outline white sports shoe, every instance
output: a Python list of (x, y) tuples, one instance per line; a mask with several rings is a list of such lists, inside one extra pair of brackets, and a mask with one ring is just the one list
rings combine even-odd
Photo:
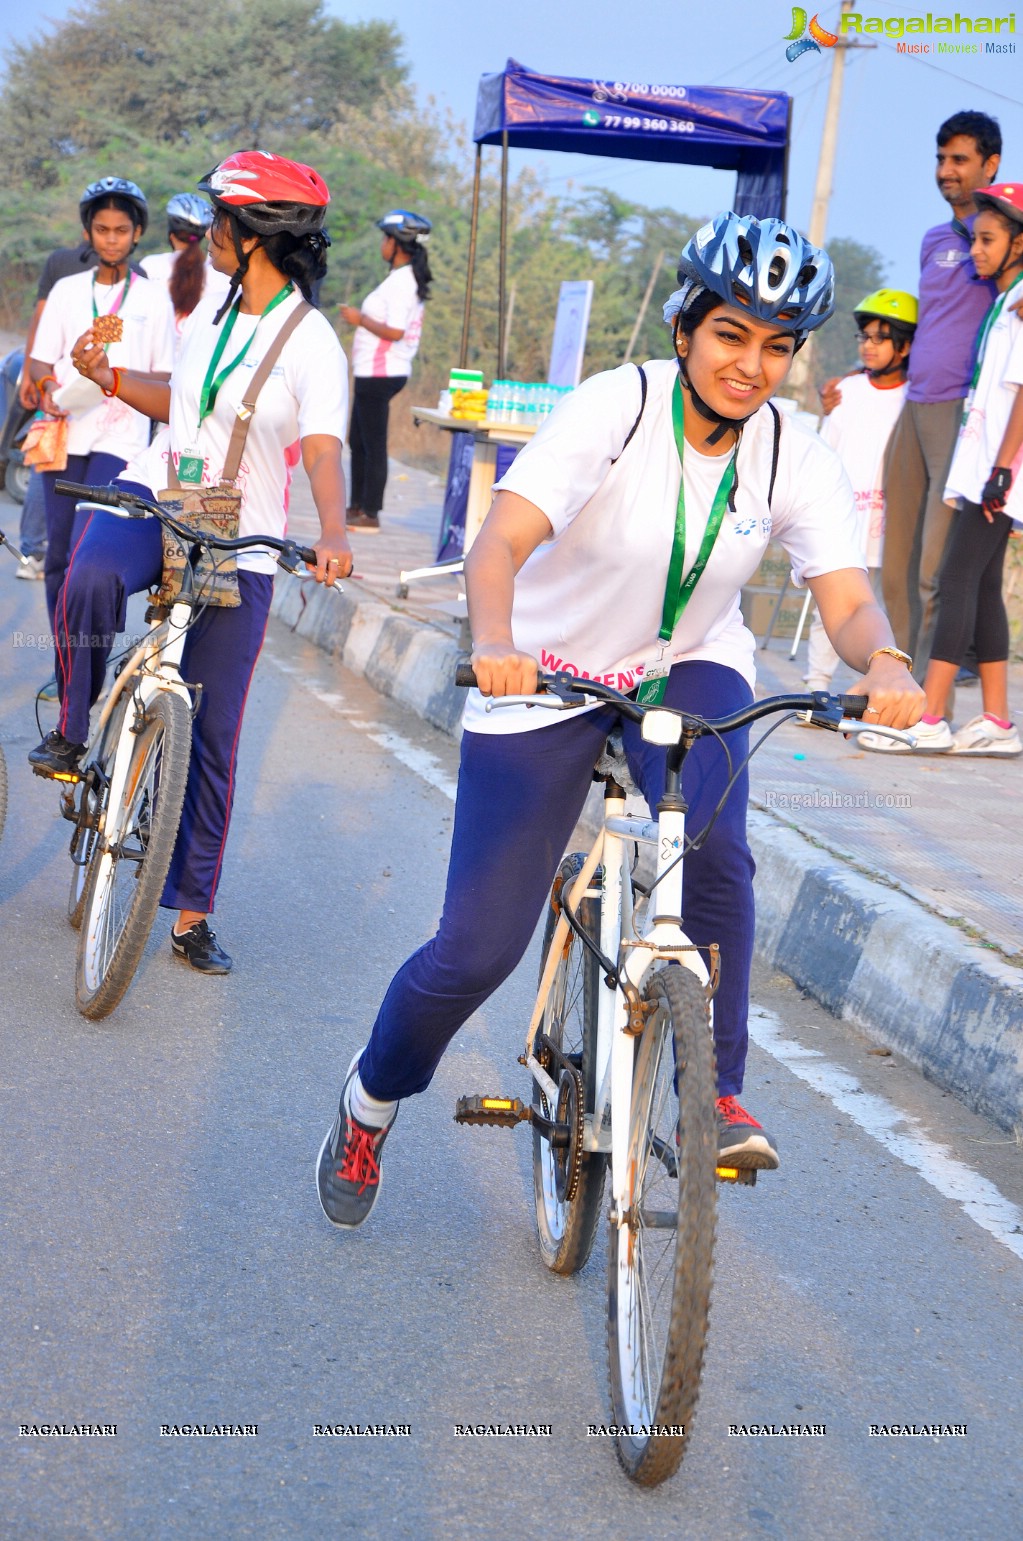
[(862, 733), (857, 736), (857, 746), (872, 752), (911, 755), (947, 754), (954, 748), (954, 741), (948, 722), (942, 719), (939, 723), (931, 725), (919, 722), (908, 730), (917, 741), (912, 746), (905, 741), (889, 737), (881, 733)]
[(1000, 757), (1014, 757), (1023, 753), (1023, 744), (1015, 725), (1003, 728), (981, 714), (974, 718), (956, 732), (952, 741), (951, 752), (957, 755), (967, 755)]

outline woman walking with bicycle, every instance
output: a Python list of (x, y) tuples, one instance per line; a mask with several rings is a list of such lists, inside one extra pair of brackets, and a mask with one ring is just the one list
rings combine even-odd
[[(834, 275), (829, 257), (781, 222), (726, 213), (701, 229), (681, 252), (678, 289), (664, 306), (677, 357), (595, 375), (563, 402), (497, 486), (494, 505), (465, 565), (479, 692), (468, 697), (447, 890), (438, 934), (403, 965), (389, 986), (367, 1044), (353, 1059), (316, 1167), (319, 1202), (333, 1224), (352, 1228), (367, 1219), (379, 1191), (381, 1152), (401, 1099), (425, 1091), (453, 1034), (515, 968), (527, 945), (590, 785), (593, 764), (618, 714), (600, 706), (549, 719), (520, 705), (487, 715), (482, 697), (529, 694), (536, 688), (537, 664), (586, 676), (701, 717), (719, 717), (747, 707), (753, 698), (755, 641), (740, 617), (739, 592), (755, 571), (772, 533), (785, 544), (798, 581), (809, 583), (831, 641), (845, 661), (862, 673), (872, 721), (899, 729), (918, 720), (923, 702), (863, 570), (852, 490), (834, 453), (769, 407), (802, 341), (834, 311)], [(777, 1144), (738, 1100), (746, 1066), (749, 977), (753, 945), (753, 862), (746, 837), (748, 729), (729, 735), (731, 758), (714, 738), (701, 737), (686, 759), (682, 784), (691, 828), (706, 831), (684, 865), (686, 931), (700, 948), (719, 942), (724, 963), (713, 1015), (718, 1077), (719, 1159), (736, 1168), (776, 1168)], [(653, 807), (664, 784), (664, 751), (642, 741), (623, 724), (631, 772)]]
[[(308, 304), (311, 286), (325, 274), (327, 186), (313, 169), (267, 152), (243, 152), (228, 157), (199, 184), (215, 206), (210, 241), (213, 265), (230, 279), (227, 297), (205, 296), (188, 319), (170, 386), (144, 371), (111, 368), (91, 331), (79, 338), (72, 353), (77, 367), (106, 393), (169, 425), (126, 470), (120, 482), (153, 501), (153, 489), (174, 488), (176, 496), (219, 487), (227, 466), (240, 494), (239, 534), (284, 536), (290, 478), (300, 458), (308, 474), (323, 533), (316, 545), (316, 580), (329, 583), (351, 571), (341, 454), (348, 402), (345, 356), (329, 323)], [(182, 661), (183, 678), (200, 687), (182, 821), (161, 903), (180, 912), (171, 937), (173, 952), (204, 973), (226, 973), (233, 964), (207, 924), (220, 879), (234, 793), (238, 739), (247, 693), (266, 627), (272, 593), (273, 557), (257, 550), (240, 554), (233, 604), (214, 591), (189, 630)], [(29, 757), (39, 775), (75, 775), (87, 739), (90, 707), (100, 693), (112, 637), (124, 626), (126, 598), (158, 582), (164, 565), (160, 526), (154, 519), (131, 523), (92, 508), (70, 562), (60, 599), (57, 631), (63, 702), (58, 726)], [(250, 400), (255, 380), (264, 377), (256, 402)]]

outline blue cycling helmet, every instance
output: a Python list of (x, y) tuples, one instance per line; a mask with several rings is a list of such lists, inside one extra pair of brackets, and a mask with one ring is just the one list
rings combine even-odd
[(166, 210), (169, 227), (172, 233), (184, 236), (201, 237), (210, 227), (213, 217), (213, 206), (204, 198), (197, 194), (187, 192), (174, 195), (167, 201)]
[(403, 246), (427, 246), (432, 228), (431, 221), (409, 210), (393, 209), (376, 222), (378, 228), (386, 234), (393, 237)]
[(724, 211), (703, 227), (689, 240), (681, 253), (678, 270), (678, 283), (691, 291), (694, 282), (714, 292), (727, 303), (743, 308), (759, 321), (775, 323), (779, 329), (793, 333), (799, 341), (833, 315), (835, 307), (834, 268), (827, 253), (803, 238), (797, 230), (780, 220)]
[(137, 222), (144, 234), (149, 222), (149, 211), (146, 199), (140, 188), (132, 181), (117, 177), (107, 176), (89, 184), (82, 193), (79, 203), (79, 211), (83, 228), (88, 229), (94, 207), (106, 198), (115, 197), (125, 200), (135, 209)]

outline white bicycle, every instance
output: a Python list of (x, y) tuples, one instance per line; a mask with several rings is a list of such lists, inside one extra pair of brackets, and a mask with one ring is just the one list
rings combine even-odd
[[(531, 1101), (488, 1095), (459, 1098), (457, 1122), (498, 1127), (532, 1124), (536, 1227), (544, 1265), (560, 1275), (579, 1271), (592, 1251), (610, 1166), (607, 1332), (611, 1402), (617, 1456), (630, 1479), (653, 1486), (674, 1473), (683, 1457), (698, 1396), (710, 1301), (717, 1181), (753, 1185), (756, 1168), (717, 1165), (716, 1081), (711, 1012), (719, 968), (718, 947), (698, 949), (685, 933), (682, 906), (684, 856), (689, 846), (680, 778), (685, 757), (699, 736), (722, 735), (774, 713), (788, 712), (822, 728), (858, 733), (867, 698), (817, 693), (767, 698), (725, 718), (706, 720), (659, 706), (645, 705), (591, 680), (541, 673), (538, 696), (495, 698), (492, 710), (513, 702), (570, 711), (597, 699), (640, 724), (644, 740), (667, 748), (664, 790), (654, 818), (626, 815), (627, 765), (613, 736), (593, 775), (605, 786), (603, 824), (590, 851), (565, 856), (550, 893), (536, 1001), (520, 1060), (532, 1077)], [(645, 890), (633, 874), (633, 852), (643, 843), (656, 849), (656, 876)], [(476, 683), (471, 669), (461, 665), (455, 679), (464, 686)]]
[(56, 491), (129, 518), (154, 517), (179, 540), (187, 555), (180, 595), (169, 608), (151, 603), (145, 615), (149, 629), (139, 646), (122, 661), (99, 713), (93, 735), (77, 772), (62, 775), (62, 814), (75, 824), (70, 846), (72, 873), (68, 904), (69, 923), (79, 931), (76, 973), (76, 1004), (85, 1017), (103, 1019), (119, 1004), (133, 979), (155, 919), (180, 824), (191, 753), (193, 698), (179, 671), (186, 634), (204, 604), (202, 584), (194, 581), (200, 550), (228, 552), (257, 547), (275, 549), (280, 566), (297, 572), (300, 562), (316, 562), (315, 552), (292, 541), (263, 536), (225, 540), (197, 533), (171, 515), (174, 504), (159, 505), (119, 488), (93, 488), (58, 480)]

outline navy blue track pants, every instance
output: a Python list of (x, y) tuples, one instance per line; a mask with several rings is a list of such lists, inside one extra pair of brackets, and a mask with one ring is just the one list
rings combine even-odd
[(53, 488), (58, 478), (99, 488), (113, 482), (125, 465), (125, 459), (105, 453), (93, 453), (88, 455), (68, 455), (66, 469), (60, 473), (50, 472), (42, 473), (46, 528), (46, 550), (44, 572), (46, 598), (51, 628), (55, 632), (55, 606), (75, 537), (74, 532), (76, 503), (74, 498), (58, 495)]
[[(239, 570), (240, 607), (207, 607), (187, 633), (181, 667), (183, 680), (203, 687), (193, 726), (192, 751), (181, 825), (161, 903), (166, 907), (207, 912), (213, 911), (234, 797), (238, 741), (246, 697), (266, 629), (273, 586), (272, 576)], [(159, 581), (162, 564), (161, 528), (155, 519), (130, 521), (102, 511), (86, 511), (76, 524), (66, 579), (57, 600), (57, 675), (61, 701), (59, 730), (74, 743), (88, 740), (89, 710), (102, 688), (107, 658), (116, 635), (125, 626), (127, 597)], [(136, 484), (123, 483), (152, 501), (153, 492)]]
[[(360, 1063), (360, 1077), (368, 1094), (381, 1100), (396, 1100), (426, 1089), (453, 1035), (513, 971), (527, 948), (590, 786), (593, 765), (617, 715), (611, 707), (561, 718), (540, 729), (509, 735), (466, 732), (463, 737), (451, 853), (443, 911), (437, 935), (408, 959), (391, 981)], [(721, 943), (721, 984), (713, 1006), (720, 1096), (741, 1092), (747, 1045), (748, 992), (754, 933), (753, 860), (746, 839), (747, 773), (741, 772), (703, 848), (687, 855), (684, 872), (684, 912), (687, 932), (696, 944)], [(749, 705), (753, 696), (745, 680), (730, 667), (696, 660), (672, 668), (664, 703), (707, 717), (725, 715)], [(730, 778), (725, 752), (715, 738), (699, 740), (684, 764), (683, 790), (689, 805), (687, 833), (694, 836), (709, 822)], [(636, 724), (623, 722), (623, 734), (632, 774), (653, 809), (663, 793), (665, 750), (643, 743)], [(748, 753), (748, 730), (726, 735), (733, 766)]]

